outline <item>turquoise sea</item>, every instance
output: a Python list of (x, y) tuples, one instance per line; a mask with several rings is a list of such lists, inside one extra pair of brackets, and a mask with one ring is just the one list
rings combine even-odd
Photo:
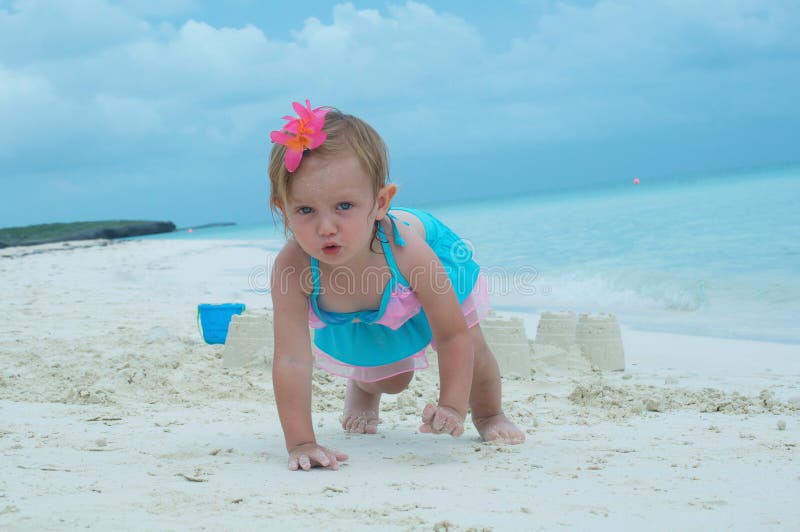
[[(492, 280), (494, 306), (499, 309), (532, 311), (557, 310), (616, 313), (622, 323), (633, 328), (714, 336), (800, 343), (800, 166), (787, 168), (656, 182), (643, 178), (638, 186), (627, 180), (626, 184), (465, 204), (413, 206), (428, 209), (472, 243), (476, 258)], [(278, 249), (283, 237), (270, 223), (169, 234), (165, 238), (206, 238), (263, 239), (265, 249)]]

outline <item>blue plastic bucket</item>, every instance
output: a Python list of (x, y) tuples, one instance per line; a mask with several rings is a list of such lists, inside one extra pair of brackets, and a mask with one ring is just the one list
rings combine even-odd
[(228, 329), (231, 319), (234, 314), (241, 314), (245, 309), (245, 305), (240, 303), (226, 303), (224, 304), (202, 304), (198, 305), (198, 317), (202, 330), (203, 337), (206, 343), (211, 344), (224, 344), (227, 336)]

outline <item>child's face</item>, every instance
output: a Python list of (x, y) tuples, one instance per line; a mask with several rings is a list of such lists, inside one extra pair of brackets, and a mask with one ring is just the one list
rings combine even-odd
[(305, 252), (323, 262), (332, 265), (343, 265), (360, 256), (369, 249), (375, 220), (383, 217), (388, 209), (388, 203), (383, 207), (375, 197), (369, 176), (362, 167), (355, 155), (349, 153), (341, 156), (331, 157), (310, 157), (304, 161), (292, 179), (285, 211), (287, 222), (297, 242)]

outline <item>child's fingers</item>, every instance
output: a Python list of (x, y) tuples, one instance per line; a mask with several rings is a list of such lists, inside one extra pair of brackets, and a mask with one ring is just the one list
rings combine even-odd
[(456, 414), (452, 413), (448, 413), (445, 423), (445, 431), (449, 434), (454, 437), (458, 437), (462, 435), (464, 431), (464, 423), (460, 416)]
[(423, 423), (418, 429), (420, 433), (430, 433), (434, 432), (431, 426), (434, 416), (437, 411), (437, 407), (433, 403), (428, 403), (423, 410), (422, 415), (422, 419)]
[(431, 425), (434, 430), (438, 433), (449, 433), (455, 426), (458, 422), (458, 417), (446, 409), (439, 407), (437, 410)]
[(333, 470), (339, 470), (339, 461), (347, 460), (348, 456), (346, 454), (335, 451), (328, 451), (330, 462), (329, 467)]
[(437, 433), (440, 433), (445, 426), (446, 416), (441, 410), (437, 410), (437, 412), (432, 421), (431, 424), (432, 429)]
[(437, 407), (432, 404), (428, 404), (423, 411), (423, 423), (419, 428), (420, 433), (450, 434), (455, 437), (462, 435), (464, 430), (463, 421), (457, 413), (451, 409), (446, 407)]
[(328, 449), (323, 447), (319, 450), (320, 456), (317, 460), (320, 465), (324, 467), (329, 467), (333, 470), (339, 470), (339, 460), (344, 461), (348, 459), (348, 455), (340, 452)]
[(422, 419), (424, 424), (430, 425), (437, 411), (437, 406), (429, 402), (425, 407), (422, 413)]
[(302, 451), (296, 450), (291, 453), (288, 459), (288, 466), (290, 470), (295, 471), (299, 469), (307, 471), (315, 467), (328, 467), (335, 470), (338, 469), (339, 461), (343, 461), (348, 459), (348, 455), (337, 451), (330, 450), (322, 446), (315, 446), (306, 451)]
[(334, 458), (338, 461), (344, 461), (348, 460), (349, 456), (347, 454), (336, 451), (332, 451)]
[(459, 415), (450, 409), (440, 407), (437, 412), (432, 424), (432, 428), (436, 433), (447, 434), (457, 437), (463, 434), (464, 428), (463, 421)]
[(324, 467), (326, 467), (332, 462), (325, 451), (321, 449), (319, 449), (314, 452), (314, 458), (318, 464)]

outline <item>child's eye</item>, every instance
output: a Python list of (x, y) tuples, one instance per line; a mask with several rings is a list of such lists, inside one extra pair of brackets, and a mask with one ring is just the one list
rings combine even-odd
[(309, 214), (314, 211), (313, 210), (311, 207), (302, 206), (304, 207), (302, 207), (297, 208), (298, 215), (299, 214)]
[(338, 206), (339, 209), (342, 210), (348, 210), (352, 208), (353, 207), (352, 203), (346, 202), (341, 202)]

